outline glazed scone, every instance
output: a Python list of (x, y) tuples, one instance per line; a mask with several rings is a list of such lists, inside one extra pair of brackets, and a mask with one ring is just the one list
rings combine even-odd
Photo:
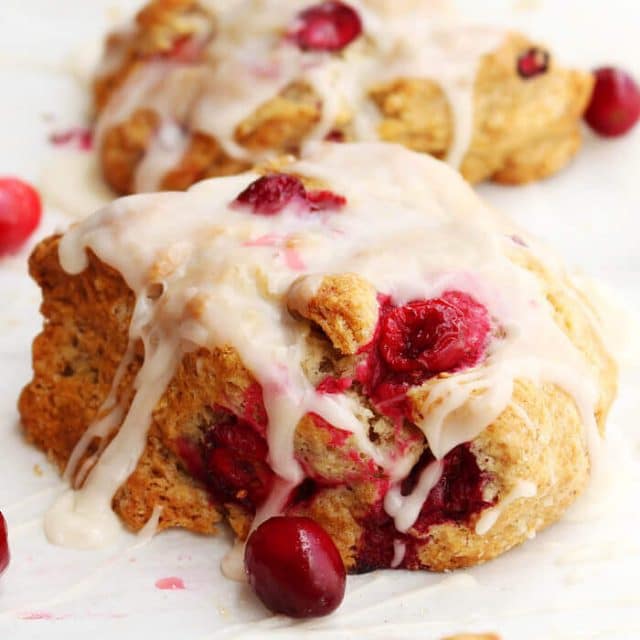
[(349, 572), (388, 567), (445, 570), (481, 563), (518, 544), (557, 519), (587, 484), (616, 387), (616, 367), (604, 348), (592, 310), (572, 286), (555, 259), (483, 204), (458, 174), (439, 161), (396, 145), (323, 143), (299, 160), (287, 159), (256, 172), (203, 181), (188, 191), (126, 197), (35, 249), (30, 271), (43, 290), (44, 329), (34, 342), (34, 379), (21, 394), (20, 410), (27, 438), (50, 455), (73, 483), (74, 491), (62, 497), (45, 519), (51, 540), (87, 546), (101, 544), (118, 524), (111, 507), (132, 530), (140, 529), (160, 505), (160, 525), (211, 534), (224, 517), (241, 540), (262, 520), (279, 513), (311, 516), (333, 537)]
[(562, 169), (581, 145), (580, 120), (592, 93), (592, 74), (560, 67), (547, 51), (520, 34), (480, 27), (462, 26), (433, 8), (434, 2), (358, 0), (351, 3), (281, 0), (228, 2), (217, 0), (153, 0), (141, 11), (133, 23), (110, 36), (93, 86), (97, 116), (96, 136), (102, 169), (107, 182), (120, 193), (183, 189), (204, 178), (238, 173), (273, 155), (299, 152), (311, 140), (396, 142), (447, 161), (473, 183), (487, 179), (518, 184), (540, 179)]

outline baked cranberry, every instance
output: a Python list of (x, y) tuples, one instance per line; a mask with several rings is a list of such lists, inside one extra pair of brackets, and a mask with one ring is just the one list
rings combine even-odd
[(269, 610), (296, 618), (302, 618), (327, 615), (339, 607), (344, 595), (346, 578), (344, 565), (333, 541), (320, 525), (308, 518), (279, 516), (269, 519), (260, 525), (248, 540), (245, 552), (245, 568), (250, 584), (260, 599)]
[(307, 200), (312, 211), (322, 211), (342, 208), (346, 203), (346, 198), (343, 196), (327, 190), (315, 190), (307, 193)]
[(379, 295), (380, 318), (373, 341), (361, 350), (364, 357), (357, 366), (355, 379), (362, 384), (362, 390), (378, 410), (399, 425), (407, 418), (411, 419), (411, 410), (406, 395), (410, 388), (441, 372), (453, 372), (476, 364), (481, 358), (489, 341), (490, 321), (486, 308), (468, 295), (458, 291), (447, 291), (439, 298), (412, 302), (402, 307), (395, 307), (388, 296)]
[[(432, 489), (422, 508), (414, 527), (418, 531), (425, 532), (433, 525), (445, 522), (468, 522), (471, 516), (494, 504), (495, 500), (489, 501), (484, 498), (484, 488), (490, 480), (489, 474), (479, 468), (477, 460), (468, 443), (464, 443), (455, 448), (446, 455), (443, 461), (443, 470), (439, 480)], [(426, 451), (401, 486), (403, 495), (410, 494), (417, 483), (422, 472), (434, 459), (431, 451)]]
[(210, 452), (207, 462), (207, 468), (210, 474), (210, 484), (214, 492), (223, 499), (242, 503), (255, 508), (264, 502), (270, 491), (273, 479), (273, 473), (270, 468), (265, 462), (245, 456), (235, 450), (224, 447), (217, 447)]
[[(414, 546), (410, 537), (399, 534), (393, 521), (384, 510), (382, 502), (372, 506), (360, 523), (362, 531), (358, 545), (357, 563), (354, 569), (355, 573), (367, 573), (372, 571), (391, 567), (394, 554), (394, 539), (403, 540), (408, 547)], [(404, 561), (401, 566), (409, 567)]]
[(0, 178), (0, 256), (17, 251), (39, 224), (42, 211), (41, 200), (35, 189), (23, 181), (12, 177)]
[(345, 142), (345, 134), (342, 130), (333, 129), (324, 137), (325, 141), (332, 142), (341, 143)]
[(546, 50), (536, 47), (532, 47), (519, 56), (517, 63), (517, 70), (520, 76), (524, 79), (529, 79), (542, 74), (546, 73), (549, 67), (550, 55)]
[(270, 174), (259, 178), (247, 187), (235, 200), (233, 204), (249, 207), (256, 214), (269, 216), (277, 214), (290, 204), (298, 202), (306, 203), (306, 191), (300, 179), (292, 175), (286, 174)]
[(202, 482), (206, 482), (206, 470), (199, 443), (194, 442), (188, 438), (182, 437), (176, 440), (176, 448), (182, 462), (191, 476), (195, 477)]
[(208, 439), (213, 446), (222, 447), (233, 449), (250, 458), (250, 459), (265, 460), (268, 453), (268, 448), (264, 439), (254, 431), (254, 429), (239, 421), (220, 424), (210, 431), (208, 435)]
[(318, 384), (316, 388), (319, 393), (332, 394), (342, 393), (352, 387), (353, 379), (349, 377), (342, 378), (338, 378), (331, 376), (327, 376)]
[(290, 204), (297, 204), (301, 210), (312, 211), (322, 211), (342, 208), (346, 203), (346, 197), (327, 190), (307, 191), (299, 178), (289, 174), (271, 174), (262, 177), (255, 181), (237, 197), (232, 206), (249, 207), (253, 213), (268, 216), (277, 214)]
[(331, 51), (338, 51), (344, 48), (358, 37), (362, 31), (362, 25), (359, 15), (350, 5), (334, 0), (329, 0), (310, 7), (298, 14), (292, 36), (298, 46), (304, 50)]
[(609, 67), (605, 67), (595, 70), (595, 86), (591, 101), (585, 115), (585, 120), (594, 131), (605, 137), (613, 137), (623, 135), (633, 128), (640, 117), (640, 88), (631, 75), (620, 69)]
[(438, 298), (415, 302), (393, 309), (382, 321), (379, 348), (383, 359), (393, 371), (402, 372), (426, 371), (432, 373), (451, 371), (474, 364), (479, 358), (486, 345), (489, 328), (489, 319), (486, 309), (465, 293), (450, 291)]
[(9, 564), (10, 556), (8, 541), (7, 524), (1, 511), (0, 514), (0, 575), (5, 571)]
[(267, 462), (268, 448), (266, 441), (249, 423), (220, 408), (218, 410), (222, 415), (219, 422), (211, 427), (205, 435), (206, 482), (210, 489), (220, 499), (242, 503), (246, 508), (254, 509), (266, 499), (271, 488), (274, 474)]
[(263, 397), (262, 388), (260, 384), (253, 382), (245, 391), (243, 405), (242, 418), (257, 430), (260, 434), (264, 435), (266, 431), (266, 427), (268, 422), (268, 418), (264, 404)]

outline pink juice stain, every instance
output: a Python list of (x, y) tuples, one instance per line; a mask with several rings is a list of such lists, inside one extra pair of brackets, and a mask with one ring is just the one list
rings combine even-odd
[(49, 136), (49, 141), (55, 146), (60, 147), (73, 148), (82, 151), (90, 151), (93, 146), (93, 136), (91, 130), (85, 127), (73, 127), (68, 129), (54, 132)]
[(278, 244), (283, 240), (282, 236), (274, 233), (270, 233), (259, 237), (253, 240), (249, 241), (243, 243), (242, 246), (247, 247), (274, 246)]
[(305, 269), (306, 265), (302, 259), (298, 251), (288, 248), (284, 250), (284, 256), (285, 262), (288, 268), (295, 271), (301, 271)]
[(159, 579), (155, 582), (155, 588), (162, 590), (184, 590), (185, 586), (184, 582), (181, 578), (172, 576)]
[(49, 612), (41, 611), (27, 611), (29, 612), (24, 612), (18, 615), (19, 618), (23, 620), (61, 620), (70, 616), (65, 615), (55, 615)]

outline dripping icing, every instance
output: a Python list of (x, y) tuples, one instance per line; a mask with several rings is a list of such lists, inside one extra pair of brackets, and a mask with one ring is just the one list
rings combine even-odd
[(511, 491), (504, 497), (500, 501), (497, 505), (484, 510), (476, 522), (475, 532), (480, 535), (485, 535), (495, 524), (504, 510), (512, 503), (519, 499), (526, 498), (530, 498), (536, 496), (537, 492), (536, 484), (530, 481), (519, 479)]
[[(264, 160), (264, 152), (251, 151), (236, 141), (236, 128), (262, 105), (296, 82), (311, 86), (322, 106), (320, 117), (306, 141), (323, 140), (346, 114), (355, 139), (359, 141), (377, 141), (381, 114), (366, 93), (373, 87), (399, 79), (427, 78), (436, 82), (445, 94), (450, 107), (453, 130), (447, 161), (455, 168), (459, 168), (471, 143), (474, 125), (474, 87), (478, 66), (483, 56), (499, 47), (505, 36), (502, 30), (462, 25), (438, 2), (417, 3), (413, 0), (397, 3), (380, 0), (355, 0), (351, 3), (361, 16), (365, 34), (337, 55), (325, 52), (301, 51), (281, 36), (287, 25), (291, 24), (298, 12), (313, 1), (273, 0), (259, 3), (249, 0), (238, 3), (209, 2), (208, 7), (217, 17), (218, 31), (205, 48), (205, 62), (186, 65), (167, 60), (149, 61), (133, 72), (111, 99), (99, 118), (96, 138), (100, 146), (107, 130), (129, 118), (137, 109), (149, 107), (159, 114), (161, 124), (137, 171), (135, 186), (138, 191), (151, 191), (159, 187), (168, 169), (176, 165), (190, 141), (189, 135), (176, 136), (167, 144), (167, 128), (176, 127), (182, 131), (203, 132), (213, 137), (230, 156), (253, 163)], [(107, 56), (105, 69), (112, 69), (114, 65)], [(115, 59), (123, 54), (117, 48), (112, 55)]]
[[(90, 472), (83, 487), (66, 495), (47, 516), (47, 534), (61, 544), (103, 545), (105, 537), (94, 534), (112, 515), (111, 498), (134, 468), (144, 447), (153, 409), (184, 354), (198, 347), (232, 346), (261, 387), (268, 418), (269, 462), (280, 480), (257, 515), (255, 524), (281, 511), (291, 490), (304, 478), (293, 452), (293, 434), (301, 416), (311, 412), (354, 435), (357, 446), (385, 470), (394, 485), (384, 502), (400, 531), (410, 528), (437, 478), (441, 459), (456, 446), (473, 439), (510, 404), (514, 380), (553, 381), (573, 396), (582, 415), (593, 454), (599, 439), (593, 415), (598, 396), (593, 370), (555, 322), (538, 277), (511, 261), (504, 238), (511, 225), (482, 203), (458, 175), (441, 162), (396, 146), (377, 144), (343, 145), (323, 144), (289, 168), (295, 173), (320, 180), (347, 198), (347, 204), (338, 214), (308, 217), (288, 208), (272, 217), (259, 216), (228, 206), (258, 175), (251, 173), (202, 182), (185, 193), (165, 193), (125, 197), (70, 229), (60, 242), (60, 262), (68, 273), (80, 273), (87, 265), (86, 249), (91, 249), (102, 261), (119, 271), (137, 298), (129, 338), (144, 342), (146, 356), (135, 382), (136, 394), (123, 424)], [(501, 328), (503, 337), (492, 341), (483, 364), (451, 376), (432, 378), (425, 384), (429, 391), (416, 419), (436, 459), (430, 477), (418, 483), (419, 495), (401, 496), (397, 486), (412, 468), (406, 457), (386, 454), (370, 441), (353, 406), (344, 394), (318, 394), (301, 369), (307, 326), (286, 313), (286, 295), (301, 275), (258, 239), (270, 234), (294, 238), (305, 267), (302, 274), (358, 273), (399, 304), (434, 297), (453, 287), (469, 294), (483, 304)], [(163, 264), (162, 295), (149, 298), (149, 286), (158, 283), (158, 263)], [(111, 430), (93, 425), (89, 428), (106, 434)], [(402, 260), (398, 260), (397, 246), (403, 246)], [(78, 542), (84, 526), (87, 540)]]

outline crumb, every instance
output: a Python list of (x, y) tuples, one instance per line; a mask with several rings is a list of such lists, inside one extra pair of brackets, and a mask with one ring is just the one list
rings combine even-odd
[(226, 607), (222, 605), (217, 605), (217, 610), (219, 614), (223, 619), (228, 620), (231, 618), (229, 610)]
[(38, 464), (34, 464), (33, 469), (34, 474), (39, 477), (41, 477), (45, 474), (44, 473), (41, 466)]

